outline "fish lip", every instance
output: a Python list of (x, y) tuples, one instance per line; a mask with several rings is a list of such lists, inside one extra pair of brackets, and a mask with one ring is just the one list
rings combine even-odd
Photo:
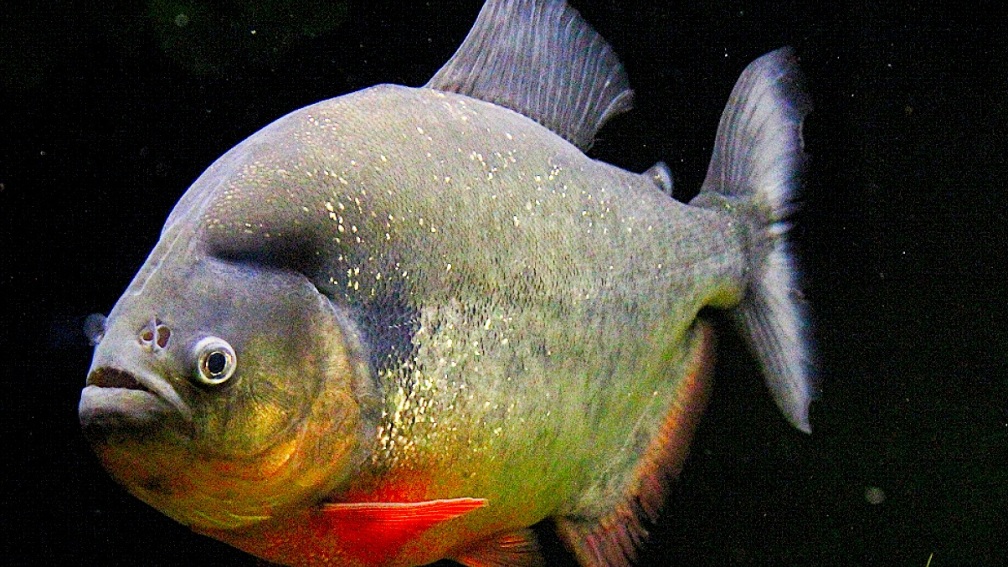
[[(164, 417), (171, 416), (187, 424), (191, 423), (192, 413), (190, 409), (168, 382), (153, 374), (142, 372), (133, 372), (110, 366), (101, 366), (91, 371), (81, 395), (79, 413), (82, 424), (86, 427), (93, 422), (108, 422), (114, 419), (135, 424), (142, 422), (151, 422), (159, 416)], [(131, 416), (125, 415), (132, 412)]]
[(136, 389), (145, 391), (155, 394), (157, 393), (140, 381), (131, 373), (111, 367), (103, 367), (97, 369), (89, 374), (86, 382), (88, 386), (96, 386), (102, 388)]

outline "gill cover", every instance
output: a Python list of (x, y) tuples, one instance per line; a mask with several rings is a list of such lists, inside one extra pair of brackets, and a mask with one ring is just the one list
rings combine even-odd
[[(361, 442), (367, 426), (357, 399), (371, 399), (370, 393), (360, 391), (358, 349), (344, 330), (347, 324), (336, 308), (303, 274), (276, 265), (224, 259), (200, 253), (197, 247), (178, 255), (162, 242), (110, 314), (96, 350), (80, 410), (82, 423), (107, 469), (136, 496), (184, 524), (201, 529), (229, 529), (256, 522), (322, 497), (343, 481), (361, 460)], [(157, 334), (148, 330), (156, 321)]]

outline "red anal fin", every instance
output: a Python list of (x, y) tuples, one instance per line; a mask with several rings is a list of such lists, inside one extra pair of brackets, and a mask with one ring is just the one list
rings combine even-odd
[(688, 452), (689, 443), (707, 401), (713, 368), (714, 332), (710, 323), (700, 318), (693, 329), (693, 352), (685, 367), (686, 372), (662, 425), (656, 433), (637, 467), (624, 500), (606, 515), (591, 520), (568, 518), (557, 518), (557, 531), (582, 565), (589, 567), (621, 567), (635, 563), (639, 546), (647, 537), (647, 523), (655, 521), (673, 480), (681, 470)]
[(452, 559), (468, 567), (541, 567), (545, 565), (541, 550), (536, 537), (531, 529), (521, 529), (516, 531), (499, 534), (475, 544)]
[(403, 545), (435, 526), (487, 505), (486, 499), (468, 498), (451, 499), (406, 503), (365, 502), (361, 503), (335, 503), (323, 505), (319, 513), (311, 519), (315, 533), (329, 531), (338, 532), (340, 539), (346, 544), (346, 548), (367, 558), (391, 557), (401, 549)]

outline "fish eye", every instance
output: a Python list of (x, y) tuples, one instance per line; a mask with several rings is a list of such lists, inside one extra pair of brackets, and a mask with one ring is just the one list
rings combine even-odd
[(237, 357), (232, 347), (224, 340), (214, 337), (203, 338), (194, 348), (197, 355), (197, 366), (195, 376), (197, 381), (201, 384), (211, 386), (220, 385), (231, 378), (237, 368)]

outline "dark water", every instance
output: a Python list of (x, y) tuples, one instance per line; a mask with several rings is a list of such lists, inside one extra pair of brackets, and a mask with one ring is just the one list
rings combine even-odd
[[(664, 159), (686, 194), (702, 181), (718, 116), (737, 75), (749, 60), (784, 43), (797, 46), (816, 106), (805, 133), (813, 160), (795, 233), (816, 321), (824, 393), (812, 412), (813, 436), (792, 431), (776, 413), (739, 341), (725, 338), (713, 402), (694, 444), (694, 451), (644, 554), (645, 565), (913, 565), (991, 565), (1008, 564), (1008, 388), (1005, 364), (1005, 140), (1008, 123), (1008, 37), (989, 3), (954, 10), (850, 1), (813, 9), (802, 2), (677, 4), (574, 1), (622, 56), (637, 92), (637, 109), (606, 127), (591, 156), (639, 171)], [(79, 329), (87, 313), (109, 309), (150, 250), (166, 215), (183, 190), (213, 159), (264, 124), (297, 107), (379, 82), (421, 85), (456, 48), (478, 11), (479, 2), (259, 2), (256, 9), (192, 0), (41, 3), (28, 11), (4, 5), (0, 38), (0, 293), (5, 307), (0, 342), (7, 353), (0, 404), (5, 442), (0, 552), (6, 564), (255, 565), (255, 559), (188, 531), (128, 496), (103, 473), (79, 434), (75, 408), (91, 352)]]

